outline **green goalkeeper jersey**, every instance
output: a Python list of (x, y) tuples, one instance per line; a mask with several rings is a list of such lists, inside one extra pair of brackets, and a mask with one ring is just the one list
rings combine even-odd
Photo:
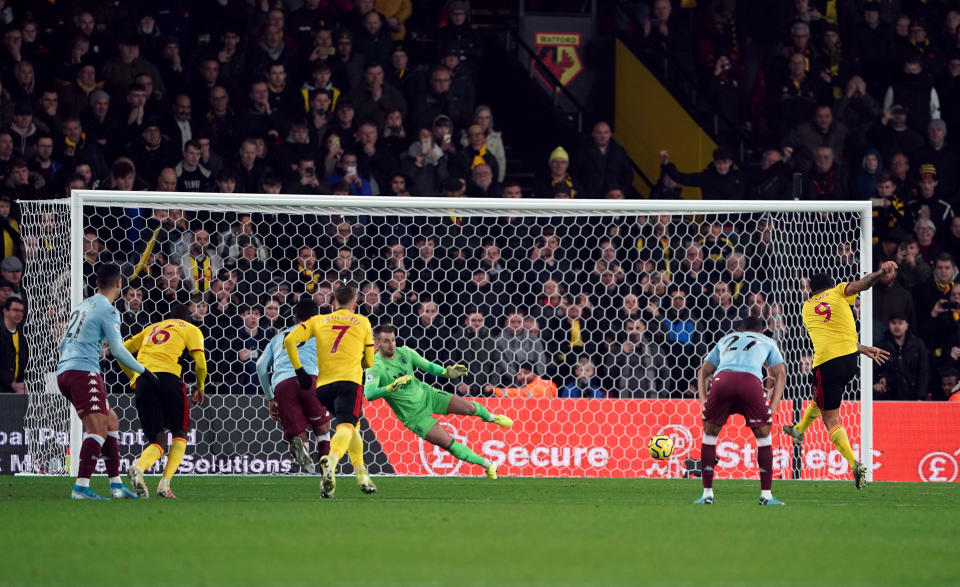
[[(404, 346), (396, 347), (393, 359), (387, 360), (378, 353), (375, 357), (373, 367), (366, 371), (364, 390), (365, 397), (369, 400), (384, 398), (391, 407), (396, 416), (403, 422), (416, 415), (428, 406), (426, 393), (434, 393), (433, 389), (416, 378), (414, 369), (419, 369), (435, 376), (443, 375), (444, 368), (421, 357), (416, 351)], [(397, 378), (404, 375), (409, 375), (414, 378), (406, 386), (389, 393), (384, 389)]]

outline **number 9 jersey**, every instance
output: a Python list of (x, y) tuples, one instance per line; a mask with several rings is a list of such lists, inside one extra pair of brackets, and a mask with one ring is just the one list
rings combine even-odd
[(814, 347), (813, 368), (835, 358), (858, 352), (858, 337), (856, 325), (851, 307), (856, 301), (857, 294), (849, 295), (844, 294), (848, 282), (843, 282), (812, 297), (803, 304), (802, 315), (803, 321)]
[(284, 339), (284, 345), (291, 363), (296, 370), (302, 367), (296, 345), (312, 337), (316, 338), (317, 362), (319, 372), (316, 383), (317, 388), (329, 383), (343, 381), (352, 382), (362, 386), (363, 369), (372, 367), (374, 358), (374, 343), (371, 325), (367, 318), (344, 309), (338, 309), (332, 313), (314, 316), (294, 328)]

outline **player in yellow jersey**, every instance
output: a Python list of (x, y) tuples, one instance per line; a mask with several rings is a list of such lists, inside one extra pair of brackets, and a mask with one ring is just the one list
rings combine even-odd
[(354, 313), (357, 303), (357, 289), (351, 286), (341, 286), (334, 294), (337, 309), (333, 313), (315, 316), (302, 323), (285, 337), (284, 346), (291, 363), (295, 369), (300, 386), (305, 390), (311, 387), (312, 379), (303, 368), (297, 352), (297, 345), (313, 337), (316, 341), (319, 373), (316, 382), (318, 399), (337, 420), (336, 431), (330, 442), (330, 453), (320, 458), (321, 482), (321, 497), (333, 498), (336, 484), (335, 469), (341, 457), (348, 451), (357, 476), (357, 482), (366, 494), (377, 491), (366, 470), (363, 460), (363, 445), (358, 426), (363, 398), (363, 369), (372, 367), (374, 359), (374, 343), (371, 325), (366, 317)]
[(166, 453), (166, 432), (171, 432), (173, 439), (165, 468), (157, 489), (158, 497), (175, 498), (170, 487), (170, 482), (185, 454), (190, 417), (186, 386), (181, 379), (181, 367), (179, 360), (184, 351), (188, 351), (195, 361), (196, 387), (191, 398), (194, 404), (201, 404), (204, 398), (204, 385), (207, 373), (202, 332), (190, 322), (190, 311), (184, 304), (175, 304), (167, 319), (147, 326), (144, 330), (124, 343), (125, 349), (137, 355), (140, 362), (157, 375), (157, 381), (139, 380), (136, 374), (124, 368), (136, 392), (136, 406), (144, 435), (150, 443), (144, 450), (135, 464), (128, 467), (127, 474), (138, 497), (147, 498), (149, 494), (142, 474)]
[(800, 444), (806, 430), (820, 415), (834, 445), (847, 461), (853, 472), (856, 488), (862, 490), (866, 483), (866, 469), (856, 458), (844, 428), (839, 421), (839, 410), (845, 389), (858, 371), (858, 354), (862, 353), (881, 365), (889, 356), (889, 352), (875, 347), (858, 344), (856, 325), (851, 307), (859, 293), (872, 287), (883, 276), (897, 273), (897, 263), (886, 260), (878, 270), (856, 281), (836, 284), (830, 275), (819, 274), (810, 278), (811, 297), (802, 305), (802, 318), (814, 348), (813, 368), (814, 400), (807, 407), (800, 422), (792, 426), (784, 426), (782, 430)]

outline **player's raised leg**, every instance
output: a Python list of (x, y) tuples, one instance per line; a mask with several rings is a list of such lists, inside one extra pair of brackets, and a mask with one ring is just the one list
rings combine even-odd
[(802, 444), (805, 432), (817, 419), (821, 413), (816, 401), (811, 401), (805, 409), (800, 421), (793, 425), (784, 425), (781, 430), (786, 434), (792, 437), (796, 444)]
[(459, 396), (452, 396), (449, 404), (447, 413), (452, 414), (478, 417), (486, 422), (494, 423), (502, 427), (512, 427), (513, 421), (507, 416), (500, 414), (492, 414), (480, 403), (468, 400)]
[[(429, 442), (446, 450), (459, 459), (474, 464), (482, 466), (485, 470), (487, 477), (491, 479), (497, 479), (497, 466), (492, 462), (478, 455), (465, 445), (458, 442), (431, 416), (426, 416), (419, 421), (410, 429)], [(427, 430), (425, 434), (421, 434), (422, 430)]]

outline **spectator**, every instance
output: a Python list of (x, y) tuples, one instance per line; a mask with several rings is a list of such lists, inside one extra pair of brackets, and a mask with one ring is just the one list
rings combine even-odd
[(358, 128), (358, 164), (360, 175), (371, 178), (371, 185), (375, 184), (375, 194), (387, 193), (391, 174), (400, 169), (400, 163), (398, 158), (378, 140), (378, 133), (377, 126), (373, 123), (368, 121), (360, 124)]
[[(476, 75), (476, 71), (479, 66), (484, 53), (482, 39), (470, 21), (470, 3), (463, 0), (452, 0), (447, 3), (447, 24), (436, 31), (437, 49), (439, 55), (455, 54), (462, 66), (470, 70), (472, 77)], [(457, 117), (451, 116), (458, 125), (462, 123)]]
[(567, 151), (562, 147), (558, 147), (549, 154), (549, 176), (543, 178), (534, 185), (534, 196), (542, 198), (552, 198), (558, 193), (564, 193), (574, 198), (582, 194), (583, 190), (581, 184), (570, 176), (568, 172), (570, 160)]
[(502, 195), (502, 185), (494, 181), (495, 174), (490, 166), (486, 164), (480, 164), (473, 168), (467, 187), (466, 196), (476, 197), (497, 198)]
[(25, 394), (27, 390), (24, 378), (30, 357), (27, 337), (22, 334), (20, 327), (25, 315), (25, 306), (22, 301), (14, 297), (10, 297), (3, 303), (2, 308), (4, 328), (0, 332), (0, 392)]
[(239, 118), (230, 103), (230, 98), (227, 89), (222, 86), (215, 86), (209, 93), (208, 102), (210, 106), (205, 116), (206, 131), (210, 137), (212, 150), (217, 153), (231, 153), (236, 150), (239, 130)]
[(260, 327), (261, 309), (257, 306), (240, 306), (239, 313), (241, 322), (237, 330), (237, 337), (232, 340), (232, 346), (237, 358), (237, 369), (231, 371), (236, 374), (238, 382), (237, 392), (248, 395), (261, 393), (256, 372), (256, 362), (260, 354), (265, 348), (269, 341), (268, 332)]
[(809, 174), (805, 190), (805, 194), (808, 199), (814, 199), (824, 201), (850, 199), (850, 184), (849, 173), (846, 168), (838, 164), (832, 150), (828, 147), (818, 147), (814, 155), (814, 165)]
[(418, 134), (419, 140), (410, 144), (402, 163), (402, 169), (404, 174), (411, 179), (410, 191), (418, 196), (437, 195), (440, 191), (440, 185), (449, 177), (448, 164), (448, 159), (441, 148), (433, 140), (432, 133), (424, 127)]
[(930, 280), (932, 273), (931, 265), (923, 259), (916, 236), (908, 233), (901, 242), (897, 254), (896, 260), (898, 264), (898, 281), (913, 292), (918, 285)]
[(910, 324), (918, 324), (915, 311), (914, 299), (909, 289), (903, 286), (895, 275), (883, 274), (873, 290), (874, 310), (873, 325), (875, 336), (879, 336), (886, 328), (892, 316), (901, 316)]
[(626, 188), (633, 185), (633, 170), (625, 150), (611, 138), (611, 130), (608, 123), (601, 121), (593, 125), (592, 140), (583, 145), (575, 155), (572, 174), (583, 182), (584, 196), (592, 198), (599, 198), (613, 187)]
[[(192, 120), (192, 100), (187, 94), (180, 94), (175, 97), (172, 110), (172, 115), (167, 120), (165, 124), (165, 133), (170, 139), (173, 144), (181, 149), (186, 149), (187, 143), (192, 140), (198, 138), (199, 125)], [(209, 95), (208, 91), (204, 96), (206, 99)]]
[(332, 83), (346, 93), (360, 87), (363, 74), (363, 57), (353, 51), (353, 35), (347, 30), (342, 30), (336, 34), (336, 47), (334, 55), (328, 59), (332, 72)]
[(245, 137), (277, 137), (286, 136), (288, 131), (288, 120), (282, 110), (273, 107), (270, 102), (270, 96), (267, 82), (263, 80), (256, 80), (250, 84), (248, 96), (249, 100), (249, 107), (237, 121), (239, 135)]
[(541, 339), (532, 335), (523, 327), (524, 313), (519, 310), (512, 310), (507, 312), (503, 328), (500, 333), (494, 341), (497, 362), (496, 373), (502, 377), (502, 385), (509, 385), (514, 375), (519, 372), (521, 365), (528, 364), (533, 372), (546, 373), (546, 349)]
[(895, 175), (897, 171), (895, 164), (895, 153), (910, 153), (923, 146), (923, 140), (921, 135), (908, 125), (908, 109), (902, 105), (896, 104), (884, 111), (884, 116), (867, 131), (866, 138), (868, 143), (879, 150), (885, 161), (891, 161), (891, 170)]
[(355, 47), (356, 52), (364, 57), (367, 62), (374, 61), (381, 63), (388, 63), (392, 50), (392, 42), (388, 28), (382, 15), (375, 10), (371, 10), (362, 15), (362, 27), (357, 32)]
[(185, 304), (189, 302), (190, 292), (185, 288), (181, 279), (181, 268), (173, 262), (163, 265), (161, 274), (156, 281), (155, 286), (147, 292), (149, 304), (153, 321), (160, 320), (169, 315), (170, 309), (174, 304)]
[(283, 38), (283, 29), (273, 24), (268, 24), (263, 29), (263, 33), (257, 46), (250, 51), (248, 58), (249, 73), (262, 75), (269, 71), (269, 66), (276, 63), (283, 63), (286, 72), (296, 72), (296, 59), (292, 50), (285, 45)]
[(308, 155), (300, 158), (297, 164), (296, 173), (297, 175), (295, 179), (287, 183), (284, 189), (284, 193), (297, 194), (321, 194), (328, 193), (329, 189), (328, 184), (317, 176), (317, 171), (314, 159)]
[(471, 362), (470, 373), (459, 380), (456, 386), (456, 392), (464, 396), (479, 393), (488, 386), (500, 380), (500, 375), (495, 372), (494, 356), (495, 352), (495, 341), (485, 324), (486, 320), (483, 313), (475, 308), (468, 308), (464, 315), (461, 327), (455, 333), (454, 340), (460, 341), (464, 355), (472, 357)]
[(256, 232), (252, 216), (247, 213), (240, 213), (229, 231), (218, 235), (219, 246), (218, 251), (221, 258), (229, 265), (234, 264), (242, 254), (239, 244), (239, 237), (245, 235), (251, 238), (257, 248), (257, 258), (263, 261), (270, 260), (270, 251), (265, 245), (262, 239)]
[(516, 387), (496, 387), (491, 385), (485, 386), (484, 391), (497, 397), (522, 398), (556, 398), (558, 394), (557, 386), (553, 382), (538, 375), (534, 364), (527, 362), (519, 364), (512, 377), (504, 376), (509, 381), (503, 385), (509, 385), (511, 378)]
[(930, 325), (939, 315), (947, 310), (946, 305), (948, 301), (947, 296), (956, 281), (957, 271), (954, 259), (949, 253), (941, 253), (936, 257), (933, 272), (929, 280), (916, 286), (913, 291), (918, 318), (920, 322), (920, 332), (928, 331)]
[(30, 171), (40, 174), (43, 178), (46, 186), (48, 186), (51, 193), (58, 193), (62, 192), (64, 180), (63, 165), (52, 158), (54, 149), (54, 138), (48, 134), (40, 134), (37, 139), (36, 152), (33, 158), (28, 161)]
[(14, 143), (14, 149), (21, 154), (24, 158), (29, 159), (35, 154), (35, 148), (39, 130), (33, 119), (33, 108), (26, 102), (17, 104), (14, 110), (14, 115), (9, 127)]
[[(907, 202), (907, 209), (912, 218), (918, 221), (927, 219), (932, 222), (935, 232), (942, 234), (946, 233), (954, 215), (954, 211), (950, 203), (941, 198), (938, 189), (939, 184), (937, 169), (930, 164), (925, 164), (920, 167), (919, 172), (918, 192), (915, 198)], [(915, 231), (921, 240), (921, 248), (925, 258), (929, 261), (932, 257), (923, 250), (924, 243), (919, 230)]]
[[(471, 125), (467, 130), (469, 144), (453, 157), (451, 164), (451, 174), (463, 178), (469, 177), (474, 168), (484, 164), (490, 166), (494, 177), (499, 176), (498, 164), (493, 154), (487, 152), (485, 133), (480, 125)], [(444, 141), (452, 145), (452, 141)], [(566, 167), (564, 167), (564, 175), (566, 172)]]
[(439, 364), (445, 364), (451, 355), (451, 350), (449, 344), (450, 337), (452, 333), (446, 322), (446, 315), (441, 314), (439, 304), (428, 296), (420, 296), (416, 308), (417, 319), (411, 326), (408, 340), (415, 341), (416, 350), (424, 355), (434, 357)]
[(744, 187), (741, 173), (733, 167), (733, 157), (731, 152), (722, 148), (717, 148), (713, 154), (713, 161), (707, 169), (698, 173), (680, 173), (669, 160), (669, 153), (665, 150), (660, 151), (659, 155), (661, 160), (661, 173), (669, 176), (682, 185), (692, 186), (701, 188), (704, 199), (719, 199), (726, 200), (742, 198)]
[(143, 302), (143, 289), (131, 286), (125, 289), (120, 300), (118, 300), (117, 307), (121, 314), (121, 323), (122, 335), (124, 339), (129, 338), (136, 335), (152, 322), (151, 318), (144, 309)]
[[(57, 151), (55, 157), (68, 171), (72, 171), (84, 163), (89, 164), (92, 177), (99, 181), (105, 179), (108, 171), (107, 161), (96, 143), (87, 141), (80, 119), (70, 118), (63, 123), (63, 143)], [(0, 140), (0, 159), (2, 159), (2, 140)]]
[[(493, 120), (492, 111), (489, 106), (481, 105), (474, 110), (473, 125), (480, 127), (485, 136), (484, 143), (486, 147), (486, 152), (493, 156), (497, 163), (497, 171), (496, 182), (503, 182), (506, 174), (506, 155), (501, 133), (493, 129)], [(467, 147), (470, 143), (467, 128), (461, 132), (460, 143), (462, 147)]]
[(120, 37), (117, 43), (118, 55), (107, 62), (103, 68), (103, 75), (105, 82), (104, 89), (112, 96), (122, 96), (138, 75), (145, 73), (155, 80), (156, 90), (162, 94), (166, 94), (160, 73), (154, 65), (140, 56), (140, 42), (136, 35), (126, 34)]
[(184, 274), (183, 278), (186, 286), (193, 294), (205, 294), (210, 288), (214, 279), (223, 266), (223, 262), (212, 245), (209, 233), (201, 228), (193, 233), (193, 239), (188, 252), (179, 261)]
[(357, 154), (351, 151), (345, 151), (337, 164), (335, 172), (326, 178), (327, 184), (334, 185), (342, 181), (348, 185), (350, 195), (373, 195), (371, 186), (368, 178), (361, 176), (359, 171)]
[(940, 372), (941, 391), (944, 400), (951, 402), (956, 402), (960, 401), (960, 384), (957, 383), (960, 378), (960, 373), (957, 369), (947, 368)]
[[(787, 58), (786, 67), (779, 72), (774, 72), (770, 78), (775, 84), (769, 94), (770, 99), (768, 125), (781, 135), (798, 124), (811, 119), (817, 104), (829, 103), (830, 94), (829, 89), (818, 75), (812, 75), (808, 70), (809, 55), (804, 51), (796, 51)], [(794, 23), (794, 34), (806, 29), (806, 37), (809, 38), (809, 27), (804, 23)]]
[(910, 324), (903, 316), (893, 315), (889, 321), (887, 334), (878, 346), (890, 353), (890, 357), (877, 371), (877, 377), (874, 387), (874, 396), (876, 400), (898, 401), (908, 401), (928, 399), (929, 373), (929, 355), (925, 343), (910, 331)]
[(8, 193), (18, 198), (27, 199), (34, 199), (43, 197), (47, 194), (51, 193), (42, 175), (38, 173), (30, 171), (26, 160), (18, 156), (12, 160), (10, 173), (3, 185), (3, 189)]
[(383, 297), (380, 286), (372, 282), (368, 282), (363, 285), (360, 290), (360, 301), (357, 313), (367, 317), (372, 324), (383, 324), (390, 321), (390, 317), (387, 313), (386, 306), (383, 301)]
[(860, 169), (853, 180), (851, 198), (861, 200), (870, 199), (877, 195), (877, 186), (878, 180), (882, 177), (886, 177), (883, 173), (883, 169), (882, 160), (880, 154), (876, 149), (870, 148), (865, 153), (862, 159)]
[(932, 80), (924, 71), (923, 56), (915, 54), (909, 56), (904, 63), (902, 76), (888, 87), (884, 97), (883, 110), (888, 111), (893, 105), (899, 105), (905, 108), (910, 115), (909, 125), (917, 133), (923, 133), (931, 120), (940, 118), (940, 101)]
[(559, 390), (559, 398), (586, 398), (599, 399), (605, 397), (605, 392), (598, 386), (595, 378), (596, 368), (592, 362), (587, 358), (581, 358), (574, 367), (574, 379), (570, 381)]
[(285, 66), (282, 62), (270, 63), (267, 75), (268, 102), (271, 111), (275, 110), (288, 120), (299, 117), (304, 112), (305, 108), (301, 92), (297, 87), (288, 84), (288, 73)]
[(429, 128), (438, 115), (444, 114), (449, 117), (456, 126), (466, 126), (469, 116), (469, 112), (462, 96), (451, 91), (452, 77), (450, 70), (441, 65), (433, 68), (429, 77), (429, 88), (427, 92), (418, 93), (410, 109), (412, 114), (412, 121), (416, 128)]
[(960, 186), (960, 155), (954, 148), (946, 146), (947, 125), (943, 120), (935, 119), (930, 121), (927, 130), (927, 145), (918, 149), (914, 154), (914, 160), (921, 169), (925, 165), (929, 165), (937, 171), (937, 177), (941, 195), (947, 199), (953, 199), (957, 197)]
[(212, 191), (213, 183), (211, 171), (200, 163), (202, 151), (198, 142), (191, 139), (187, 143), (183, 151), (183, 159), (173, 168), (177, 178), (177, 190), (189, 192), (207, 192)]
[(816, 107), (812, 119), (802, 123), (790, 130), (783, 141), (782, 147), (790, 147), (793, 151), (793, 165), (802, 172), (808, 172), (813, 164), (816, 150), (821, 147), (827, 147), (831, 148), (838, 163), (843, 164), (844, 149), (848, 136), (848, 128), (843, 122), (835, 120), (833, 110), (830, 105), (821, 105)]

